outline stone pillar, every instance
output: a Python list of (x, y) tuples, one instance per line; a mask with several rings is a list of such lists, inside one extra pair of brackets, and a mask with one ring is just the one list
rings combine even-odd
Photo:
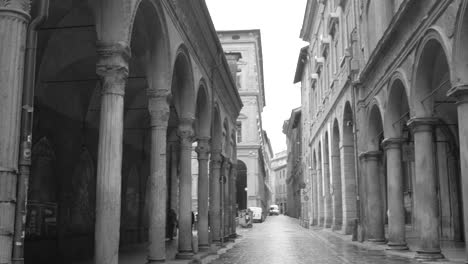
[(401, 151), (401, 145), (405, 139), (395, 138), (387, 138), (382, 143), (386, 152), (387, 164), (387, 173), (388, 217), (388, 249), (395, 250), (407, 250), (405, 228), (405, 215), (403, 195), (403, 172), (401, 158), (402, 160)]
[(343, 217), (342, 196), (341, 173), (341, 167), (340, 169), (341, 164), (340, 155), (331, 155), (332, 169), (332, 177), (333, 181), (332, 188), (332, 205), (333, 213), (332, 226), (332, 230), (342, 230)]
[(237, 205), (237, 190), (236, 186), (237, 178), (237, 165), (238, 164), (234, 163), (231, 168), (231, 174), (230, 178), (231, 182), (231, 197), (230, 195), (231, 203), (230, 201), (231, 207), (231, 227), (230, 238), (232, 239), (237, 238), (236, 229), (236, 225)]
[(130, 55), (129, 47), (118, 43), (114, 44), (98, 44), (98, 53), (99, 57), (97, 65), (97, 74), (102, 78), (102, 86), (100, 120), (98, 152), (97, 161), (96, 204), (95, 241), (95, 262), (105, 264), (114, 264), (118, 263), (119, 238), (121, 209), (121, 177), (123, 134), (124, 93), (128, 72), (128, 62)]
[(366, 173), (367, 178), (366, 182), (367, 184), (366, 188), (367, 196), (367, 240), (376, 243), (385, 243), (384, 224), (383, 214), (382, 207), (383, 209), (382, 197), (380, 187), (380, 180), (379, 169), (381, 164), (379, 163), (382, 153), (379, 151), (370, 151), (365, 153), (361, 154), (361, 158), (362, 158), (365, 164)]
[(210, 234), (212, 242), (218, 244), (221, 242), (220, 237), (221, 220), (220, 213), (220, 182), (219, 184), (221, 170), (221, 166), (222, 158), (221, 160), (220, 150), (214, 150), (211, 152), (210, 171), (210, 189), (209, 208)]
[(177, 135), (177, 133), (173, 133), (169, 138), (170, 146), (170, 174), (170, 184), (171, 182), (170, 189), (170, 208), (177, 212), (178, 212), (179, 208), (179, 162), (178, 158), (180, 153), (179, 142)]
[(354, 146), (348, 146), (344, 145), (340, 147), (341, 171), (341, 184), (342, 196), (343, 218), (342, 220), (343, 224), (342, 230), (344, 234), (352, 234), (353, 228), (355, 224), (354, 222), (357, 217), (356, 211), (356, 184), (354, 163), (355, 161)]
[[(457, 98), (458, 125), (459, 133), (460, 160), (462, 192), (463, 201), (464, 221), (464, 227), (465, 241), (468, 236), (468, 201), (468, 179), (468, 115), (465, 114), (468, 113), (468, 84), (465, 85), (457, 86), (448, 91), (448, 95)], [(468, 263), (468, 243), (465, 242), (466, 259), (465, 263)]]
[(209, 190), (208, 165), (209, 143), (209, 138), (199, 138), (197, 148), (196, 146), (196, 151), (198, 155), (198, 197), (198, 246), (200, 251), (205, 251), (209, 249), (208, 217), (208, 202)]
[(148, 195), (149, 225), (149, 229), (148, 233), (149, 237), (148, 256), (148, 263), (159, 263), (165, 261), (166, 253), (165, 242), (166, 222), (167, 189), (166, 154), (167, 127), (169, 118), (169, 106), (168, 102), (169, 90), (148, 90), (148, 96), (149, 100), (148, 105), (150, 116), (151, 138), (150, 173), (148, 180)]
[(229, 158), (224, 158), (222, 165), (221, 172), (221, 179), (220, 184), (221, 182), (222, 204), (223, 208), (222, 209), (222, 237), (223, 241), (229, 240), (228, 239), (230, 234), (228, 224), (229, 226), (229, 199), (230, 201), (229, 194), (229, 173), (231, 165), (230, 162)]
[(180, 168), (179, 191), (179, 223), (178, 248), (177, 259), (191, 259), (193, 256), (192, 239), (192, 193), (191, 158), (192, 144), (194, 132), (193, 129), (193, 118), (180, 118), (179, 122), (178, 133), (180, 140)]
[(317, 204), (318, 200), (317, 189), (317, 180), (316, 182), (317, 171), (311, 169), (311, 191), (310, 200), (312, 204), (311, 207), (312, 214), (312, 218), (311, 225), (317, 225), (318, 219), (318, 211)]
[(29, 11), (30, 5), (29, 1), (23, 0), (0, 1), (0, 63), (1, 67), (0, 74), (0, 161), (0, 263), (10, 263), (12, 255), (13, 238), (14, 232), (15, 210), (19, 150), (21, 107), (22, 92), (23, 88), (24, 60), (25, 51), (27, 26), (30, 20)]
[(408, 125), (413, 131), (414, 136), (415, 170), (414, 195), (414, 206), (417, 230), (419, 235), (420, 241), (419, 249), (417, 250), (416, 259), (429, 260), (444, 258), (441, 253), (439, 231), (440, 226), (439, 221), (439, 203), (437, 193), (437, 177), (435, 169), (435, 164), (433, 134), (433, 126), (437, 123), (437, 119), (431, 118), (414, 118), (408, 121)]
[(324, 224), (325, 219), (324, 217), (325, 213), (324, 208), (323, 189), (322, 172), (321, 167), (318, 167), (317, 172), (317, 197), (318, 217), (318, 221), (317, 225), (319, 226), (323, 226)]
[(332, 219), (333, 215), (332, 210), (332, 204), (330, 190), (330, 172), (329, 163), (324, 161), (323, 164), (323, 181), (324, 191), (323, 195), (324, 205), (324, 220), (323, 227), (328, 228), (330, 228), (332, 224)]

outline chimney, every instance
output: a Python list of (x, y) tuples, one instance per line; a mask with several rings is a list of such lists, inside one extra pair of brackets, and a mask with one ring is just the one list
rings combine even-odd
[(242, 57), (241, 53), (239, 52), (227, 52), (225, 54), (230, 70), (233, 79), (236, 83), (237, 86), (237, 75), (238, 67), (237, 63)]

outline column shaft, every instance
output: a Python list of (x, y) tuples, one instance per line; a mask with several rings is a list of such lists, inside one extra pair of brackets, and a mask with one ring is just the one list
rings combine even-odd
[(10, 263), (12, 251), (15, 215), (15, 207), (17, 180), (17, 171), (19, 152), (20, 116), (24, 69), (24, 60), (27, 26), (30, 19), (28, 14), (29, 10), (23, 10), (18, 6), (14, 6), (16, 1), (9, 1), (12, 3), (4, 3), (8, 6), (0, 7), (0, 63), (1, 67), (0, 76), (0, 177), (0, 263)]
[(356, 212), (356, 186), (354, 166), (354, 146), (341, 146), (340, 150), (341, 168), (341, 182), (342, 198), (343, 216), (342, 223), (343, 225), (342, 230), (344, 234), (351, 234), (353, 230), (354, 221), (357, 217)]
[(178, 134), (180, 138), (180, 168), (179, 191), (179, 224), (178, 249), (177, 258), (182, 259), (189, 259), (193, 256), (192, 241), (192, 199), (191, 194), (192, 190), (191, 159), (193, 129), (192, 127), (193, 119), (189, 118), (181, 118), (180, 120)]
[(237, 205), (236, 207), (237, 201), (236, 203), (237, 193), (236, 183), (237, 175), (237, 164), (233, 164), (231, 170), (231, 197), (230, 195), (231, 203), (231, 231), (230, 235), (232, 239), (237, 237), (236, 230), (236, 223)]
[(128, 65), (129, 51), (128, 47), (118, 44), (113, 45), (103, 45), (98, 47), (99, 60), (97, 64), (97, 74), (101, 76), (102, 80), (102, 87), (100, 121), (98, 152), (97, 163), (96, 204), (95, 241), (95, 263), (106, 264), (114, 264), (118, 263), (118, 254), (120, 233), (121, 199), (121, 180), (123, 125), (124, 95), (126, 80), (128, 73)]
[(209, 206), (210, 210), (209, 213), (210, 227), (210, 231), (211, 239), (213, 243), (220, 243), (220, 230), (221, 226), (220, 215), (220, 184), (219, 182), (220, 178), (221, 160), (220, 151), (214, 151), (211, 153), (210, 172), (210, 201)]
[[(453, 88), (448, 92), (452, 96), (456, 96), (457, 100), (458, 123), (459, 133), (460, 162), (461, 175), (462, 193), (463, 201), (464, 223), (464, 230), (465, 238), (468, 238), (468, 201), (468, 180), (468, 115), (465, 114), (468, 113), (468, 84), (463, 86), (458, 86)], [(465, 242), (466, 261), (464, 262), (468, 263), (468, 243)]]
[(333, 180), (332, 189), (333, 190), (332, 197), (333, 218), (332, 225), (332, 230), (341, 230), (343, 221), (342, 193), (341, 176), (341, 161), (339, 155), (334, 155), (331, 157), (332, 165), (332, 176)]
[(401, 158), (401, 147), (402, 139), (390, 138), (383, 141), (385, 148), (387, 160), (387, 171), (388, 219), (388, 244), (389, 249), (398, 250), (404, 250), (408, 249), (406, 245), (405, 236), (405, 216), (403, 196), (403, 174)]
[(367, 178), (367, 189), (366, 187), (367, 195), (367, 237), (369, 241), (378, 243), (382, 243), (385, 241), (383, 213), (382, 209), (383, 207), (380, 186), (380, 177), (379, 172), (381, 152), (377, 151), (369, 151), (371, 152), (364, 153), (363, 157), (366, 164)]
[(222, 169), (222, 174), (223, 202), (223, 238), (225, 242), (227, 240), (229, 235), (230, 235), (229, 226), (230, 220), (229, 222), (230, 210), (230, 203), (229, 205), (230, 198), (229, 185), (230, 179), (229, 174), (231, 165), (229, 159), (225, 158)]
[(325, 217), (324, 219), (325, 213), (324, 201), (323, 196), (323, 180), (322, 171), (320, 167), (317, 170), (317, 197), (318, 217), (318, 221), (317, 225), (319, 226), (323, 226), (324, 225)]
[(208, 198), (209, 192), (208, 163), (209, 143), (207, 138), (202, 138), (204, 139), (199, 139), (198, 144), (196, 151), (198, 154), (198, 174), (198, 223), (198, 245), (200, 250), (207, 250), (209, 247), (208, 219)]
[(414, 201), (415, 215), (418, 234), (420, 238), (420, 247), (415, 258), (422, 259), (439, 259), (444, 257), (441, 253), (439, 231), (440, 226), (439, 221), (439, 203), (437, 195), (437, 183), (435, 167), (433, 134), (433, 126), (437, 121), (430, 118), (414, 118), (407, 123), (413, 130), (414, 135), (415, 157), (415, 166)]
[(323, 177), (324, 192), (323, 196), (324, 204), (324, 220), (323, 227), (330, 228), (332, 224), (333, 213), (332, 210), (332, 204), (330, 190), (330, 172), (329, 163), (324, 161), (323, 166), (323, 171), (324, 179)]
[(149, 102), (149, 109), (151, 120), (151, 146), (150, 169), (150, 173), (148, 181), (149, 186), (148, 191), (149, 225), (149, 230), (148, 263), (164, 262), (166, 256), (165, 239), (166, 225), (167, 187), (166, 158), (167, 127), (169, 116), (169, 106), (167, 102), (169, 91), (165, 90), (148, 92)]
[(171, 144), (171, 153), (170, 151), (171, 159), (170, 169), (171, 179), (171, 184), (170, 189), (171, 195), (170, 204), (170, 208), (177, 212), (179, 208), (179, 181), (178, 162), (179, 164), (178, 157), (180, 152), (179, 147), (179, 142), (177, 141), (178, 142), (173, 141)]

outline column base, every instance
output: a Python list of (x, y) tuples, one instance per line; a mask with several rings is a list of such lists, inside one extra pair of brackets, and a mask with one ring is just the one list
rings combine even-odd
[(331, 228), (332, 228), (332, 231), (341, 231), (342, 227), (340, 224), (333, 224)]
[(208, 252), (210, 249), (210, 245), (206, 244), (200, 244), (198, 247), (198, 251), (201, 252)]
[(440, 250), (417, 250), (414, 258), (421, 261), (436, 261), (445, 259), (444, 255), (442, 254)]
[(387, 245), (386, 250), (402, 251), (407, 250), (409, 249), (406, 243), (396, 243), (388, 242)]
[(154, 259), (148, 259), (146, 263), (147, 264), (162, 263), (166, 263), (166, 260), (164, 259), (156, 259), (158, 260)]
[(230, 235), (228, 236), (232, 239), (234, 239), (238, 238), (238, 234), (237, 233), (233, 233)]
[(368, 241), (375, 244), (380, 245), (386, 244), (386, 240), (384, 239), (367, 239)]
[(192, 259), (194, 255), (193, 251), (180, 251), (175, 255), (176, 259), (188, 260)]

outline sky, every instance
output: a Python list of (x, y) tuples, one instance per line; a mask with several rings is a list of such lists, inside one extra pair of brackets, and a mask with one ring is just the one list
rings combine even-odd
[(277, 153), (286, 149), (286, 138), (282, 131), (283, 122), (291, 116), (291, 110), (300, 106), (300, 83), (293, 85), (293, 81), (300, 49), (308, 44), (299, 38), (306, 6), (306, 0), (292, 0), (288, 1), (280, 0), (206, 0), (207, 5), (216, 30), (259, 29), (261, 30), (266, 105), (262, 114), (263, 128), (267, 133), (272, 145), (273, 151)]

